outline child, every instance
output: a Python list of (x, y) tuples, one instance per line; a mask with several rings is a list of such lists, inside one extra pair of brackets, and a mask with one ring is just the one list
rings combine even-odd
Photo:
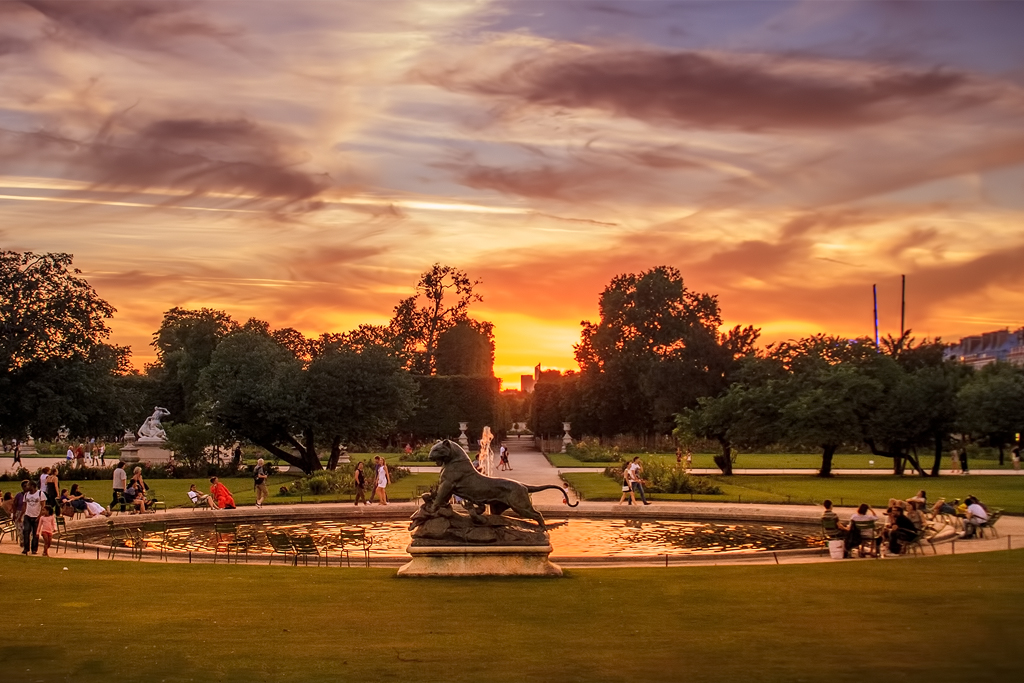
[(54, 514), (54, 510), (52, 506), (47, 505), (39, 518), (38, 527), (38, 534), (42, 537), (44, 544), (42, 556), (48, 556), (48, 550), (51, 545), (53, 534), (56, 530), (56, 524)]

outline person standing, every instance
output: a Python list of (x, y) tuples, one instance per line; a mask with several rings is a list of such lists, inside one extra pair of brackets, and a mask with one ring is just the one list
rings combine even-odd
[(45, 481), (45, 489), (41, 489), (41, 492), (44, 496), (48, 505), (58, 510), (59, 482), (59, 478), (54, 469), (47, 477)]
[(28, 554), (30, 550), (32, 554), (37, 554), (39, 542), (38, 531), (38, 520), (41, 513), (45, 498), (31, 480), (28, 484), (28, 489), (23, 498), (25, 507), (23, 521), (22, 539), (23, 543), (23, 555)]
[(960, 466), (961, 474), (965, 475), (969, 475), (970, 471), (969, 470), (967, 450), (965, 447), (960, 450)]
[(127, 479), (127, 475), (124, 469), (125, 463), (120, 460), (113, 470), (112, 483), (113, 494), (112, 501), (108, 509), (112, 510), (114, 506), (120, 504), (120, 511), (125, 513), (125, 505), (123, 501), (123, 495), (126, 487)]
[(684, 470), (689, 473), (692, 469), (692, 452), (688, 447), (684, 456)]
[(960, 472), (960, 459), (959, 450), (954, 448), (950, 454), (950, 466), (951, 474), (956, 474)]
[(99, 454), (101, 468), (105, 466), (105, 442), (101, 442), (99, 449)]
[(263, 459), (259, 457), (254, 473), (254, 488), (256, 495), (256, 508), (262, 508), (263, 502), (269, 495), (266, 483), (268, 476), (265, 469)]
[(364, 505), (369, 505), (365, 497), (365, 487), (366, 485), (363, 461), (359, 461), (356, 466), (353, 477), (355, 492), (355, 505), (358, 506), (361, 500)]
[(632, 472), (631, 483), (633, 489), (640, 497), (644, 505), (649, 505), (650, 503), (646, 500), (642, 477), (641, 475), (642, 467), (639, 456), (635, 456), (629, 466)]
[(47, 504), (43, 509), (41, 515), (38, 520), (37, 527), (38, 534), (42, 537), (43, 543), (43, 556), (49, 556), (48, 551), (52, 543), (52, 537), (56, 530), (56, 525), (54, 513), (54, 509)]
[(75, 454), (74, 448), (70, 444), (66, 453), (66, 462), (70, 463), (74, 460)]
[(1021, 469), (1021, 458), (1020, 447), (1018, 446), (1011, 451), (1012, 455), (1012, 462), (1014, 470), (1019, 473)]
[(24, 479), (21, 483), (21, 491), (15, 495), (12, 506), (11, 517), (16, 527), (20, 530), (25, 509), (24, 497), (28, 493), (30, 481)]
[(386, 488), (390, 480), (386, 461), (378, 456), (379, 466), (377, 470), (376, 492), (378, 495), (380, 505), (388, 505), (386, 492)]
[(20, 441), (16, 440), (14, 444), (13, 451), (13, 458), (12, 469), (16, 466), (22, 465), (22, 462), (20, 454)]

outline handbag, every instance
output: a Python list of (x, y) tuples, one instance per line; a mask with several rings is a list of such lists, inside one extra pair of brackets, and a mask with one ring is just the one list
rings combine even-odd
[(622, 492), (628, 492), (632, 489), (631, 488), (628, 482), (624, 481), (622, 487)]

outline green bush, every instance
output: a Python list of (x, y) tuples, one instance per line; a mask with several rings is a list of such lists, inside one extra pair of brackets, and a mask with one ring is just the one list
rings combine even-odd
[(621, 462), (622, 458), (620, 453), (618, 447), (611, 448), (601, 445), (597, 440), (589, 440), (584, 439), (578, 442), (568, 445), (565, 452), (581, 462)]
[[(323, 495), (327, 494), (354, 495), (355, 491), (354, 480), (355, 463), (346, 463), (338, 466), (336, 470), (324, 470), (296, 480), (289, 487), (281, 487), (281, 495)], [(388, 467), (393, 482), (410, 475), (410, 471), (406, 468), (400, 467)], [(372, 486), (375, 478), (372, 467), (365, 467), (367, 484)]]
[(433, 444), (429, 445), (422, 445), (418, 447), (411, 453), (407, 454), (403, 454), (400, 458), (401, 461), (412, 462), (433, 462), (429, 456)]
[[(688, 474), (682, 465), (675, 464), (669, 465), (659, 461), (647, 461), (641, 460), (641, 477), (644, 481), (645, 491), (653, 493), (686, 493), (710, 495), (722, 495), (722, 489), (712, 481), (703, 477)], [(604, 475), (622, 482), (625, 464), (609, 467), (604, 470)]]

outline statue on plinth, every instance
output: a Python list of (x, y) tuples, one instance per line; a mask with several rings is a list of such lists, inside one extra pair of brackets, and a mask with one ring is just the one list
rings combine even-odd
[(161, 418), (169, 416), (170, 412), (164, 408), (156, 406), (152, 415), (147, 418), (137, 432), (141, 442), (147, 441), (151, 443), (156, 442), (162, 443), (166, 441), (167, 436), (165, 431), (162, 427)]
[[(575, 508), (579, 503), (570, 503), (567, 490), (557, 485), (529, 486), (513, 480), (487, 476), (478, 472), (462, 447), (454, 441), (444, 440), (434, 445), (429, 456), (441, 468), (437, 490), (423, 494), (421, 505), (411, 517), (412, 542), (408, 549), (413, 560), (398, 571), (400, 576), (512, 575), (529, 576), (561, 576), (561, 570), (547, 559), (552, 550), (544, 518), (534, 507), (529, 494), (550, 489), (560, 490), (567, 505)], [(452, 505), (453, 499), (462, 507), (461, 511)], [(509, 510), (515, 517), (504, 515)]]

